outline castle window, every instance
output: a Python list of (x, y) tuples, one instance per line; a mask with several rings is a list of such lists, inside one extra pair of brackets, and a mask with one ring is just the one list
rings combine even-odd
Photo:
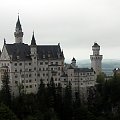
[(31, 63), (28, 64), (31, 65)]
[(36, 57), (33, 58), (36, 59)]
[(40, 62), (40, 65), (43, 65), (43, 62)]
[(31, 77), (31, 74), (29, 74), (29, 77)]
[(28, 81), (31, 83), (31, 80)]
[(44, 72), (43, 75), (44, 76), (45, 76)]
[(20, 69), (20, 72), (22, 72), (22, 69)]
[(39, 72), (38, 75), (39, 76), (40, 76)]
[(22, 64), (23, 63), (19, 63), (20, 67)]
[(26, 80), (26, 83), (28, 83), (28, 80)]
[(15, 84), (18, 84), (18, 81), (15, 81)]
[(30, 85), (30, 88), (32, 88), (32, 85)]
[(46, 66), (48, 63), (49, 62), (45, 62)]
[(56, 65), (58, 65), (58, 62), (56, 62)]
[(16, 66), (17, 66), (17, 63), (13, 64)]
[(58, 70), (60, 70), (60, 67), (58, 67)]
[(43, 70), (44, 72), (44, 67)]
[(15, 72), (17, 72), (17, 69), (15, 69)]
[(53, 68), (50, 69), (53, 70)]
[(28, 88), (28, 86), (25, 87)]
[(31, 69), (28, 70), (31, 71)]
[(19, 76), (15, 75), (15, 79), (16, 78)]
[(33, 69), (36, 70), (36, 67)]
[(51, 62), (51, 65), (53, 65), (53, 62)]

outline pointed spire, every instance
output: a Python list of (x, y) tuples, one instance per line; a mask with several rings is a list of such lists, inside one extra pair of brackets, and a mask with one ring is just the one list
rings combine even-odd
[(36, 41), (34, 36), (34, 32), (33, 30), (32, 40), (31, 41), (31, 45), (36, 45)]
[(4, 37), (4, 46), (6, 43), (6, 41)]
[(16, 24), (16, 28), (19, 28), (19, 30), (22, 30), (19, 17), (19, 13), (18, 15), (18, 19)]

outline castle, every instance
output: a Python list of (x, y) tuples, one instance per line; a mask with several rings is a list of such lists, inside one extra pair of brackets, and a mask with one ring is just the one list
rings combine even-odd
[(62, 50), (61, 49), (60, 44), (54, 45), (37, 45), (36, 42), (34, 33), (33, 33), (30, 45), (24, 43), (23, 40), (23, 34), (22, 27), (20, 22), (19, 15), (18, 18), (14, 34), (15, 38), (15, 43), (11, 44), (7, 44), (5, 40), (4, 43), (0, 58), (0, 90), (2, 86), (2, 79), (4, 75), (5, 71), (8, 71), (12, 95), (17, 96), (19, 93), (19, 87), (22, 83), (22, 88), (25, 93), (37, 93), (38, 89), (41, 79), (42, 79), (46, 86), (50, 81), (52, 77), (56, 86), (58, 86), (58, 84), (62, 84), (61, 85), (64, 89), (70, 81), (73, 91), (76, 92), (80, 90), (87, 89), (87, 87), (94, 86), (96, 83), (96, 75), (99, 75), (101, 71), (101, 65), (102, 55), (99, 55), (100, 46), (96, 43), (92, 46), (93, 51), (93, 55), (90, 56), (91, 60), (91, 68), (79, 68), (77, 67), (75, 58), (73, 58), (71, 64), (65, 64), (64, 61), (64, 54)]

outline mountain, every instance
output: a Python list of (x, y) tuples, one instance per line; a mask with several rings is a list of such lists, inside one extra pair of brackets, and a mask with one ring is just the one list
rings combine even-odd
[[(120, 60), (110, 59), (104, 59), (102, 62), (102, 66), (103, 72), (104, 72), (108, 75), (112, 75), (113, 73), (113, 69), (116, 68), (120, 68)], [(78, 66), (82, 68), (82, 67), (86, 67), (90, 68), (91, 66), (91, 61), (88, 59), (84, 60), (79, 60), (77, 63)]]

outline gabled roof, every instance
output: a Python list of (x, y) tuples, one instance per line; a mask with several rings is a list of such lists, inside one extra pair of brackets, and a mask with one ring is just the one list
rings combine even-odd
[(19, 56), (19, 60), (24, 60), (22, 61), (27, 60), (31, 60), (30, 53), (30, 46), (26, 45), (28, 44), (20, 43), (15, 43), (13, 44), (7, 44), (5, 45), (8, 52), (8, 55), (11, 55), (12, 59), (11, 57), (12, 60), (17, 60), (18, 59), (17, 56)]
[[(17, 60), (19, 57), (19, 60), (24, 60), (22, 61), (27, 60), (31, 60), (31, 58), (30, 53), (31, 55), (30, 47), (32, 47), (27, 44), (21, 43), (16, 43), (12, 44), (6, 44), (5, 46), (8, 52), (9, 57), (10, 55), (12, 56), (12, 60)], [(38, 60), (39, 59), (49, 59), (47, 58), (52, 59), (59, 59), (64, 58), (63, 52), (61, 50), (60, 46), (56, 45), (40, 45), (36, 47), (37, 49)]]

